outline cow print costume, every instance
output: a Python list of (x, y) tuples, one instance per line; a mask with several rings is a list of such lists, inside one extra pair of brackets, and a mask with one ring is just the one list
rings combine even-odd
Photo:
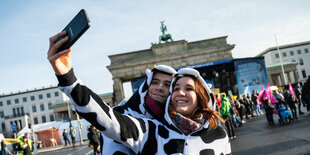
[[(148, 92), (149, 87), (153, 78), (154, 72), (158, 71), (172, 75), (176, 74), (175, 70), (169, 66), (163, 65), (157, 65), (157, 66), (152, 69), (153, 70), (146, 69), (146, 81), (143, 82), (139, 88), (125, 104), (121, 106), (114, 107), (114, 110), (123, 114), (127, 114), (137, 118), (147, 118), (152, 119), (154, 118), (154, 114), (152, 112), (148, 107), (145, 102), (145, 98)], [(103, 134), (101, 134), (102, 139), (101, 142), (101, 154), (103, 155), (120, 154), (128, 154), (133, 155), (135, 154), (132, 150), (120, 143), (115, 141), (112, 139), (107, 137)]]
[[(104, 134), (104, 135), (109, 137), (133, 150), (134, 154), (214, 154), (229, 154), (231, 153), (229, 140), (227, 134), (222, 126), (219, 125), (216, 129), (208, 128), (209, 123), (208, 121), (199, 129), (188, 135), (183, 134), (181, 130), (173, 123), (168, 114), (168, 105), (170, 101), (170, 95), (167, 100), (165, 111), (165, 118), (161, 121), (144, 118), (136, 118), (128, 115), (124, 115), (111, 108), (102, 101), (99, 96), (94, 93), (84, 85), (80, 80), (76, 78), (72, 70), (68, 73), (58, 77), (59, 83), (59, 87), (70, 99), (71, 104), (74, 106), (79, 115), (86, 119)], [(215, 104), (214, 98), (210, 90), (203, 80), (202, 81), (211, 99), (208, 104), (210, 108), (214, 108)], [(120, 152), (115, 152), (115, 154), (123, 154)], [(172, 86), (170, 89), (170, 94), (172, 91)], [(198, 79), (202, 79), (200, 75)]]

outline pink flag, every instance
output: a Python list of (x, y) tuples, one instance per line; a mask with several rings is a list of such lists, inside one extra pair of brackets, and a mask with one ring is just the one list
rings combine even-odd
[(270, 84), (268, 82), (266, 89), (266, 93), (268, 96), (268, 100), (269, 98), (274, 105), (276, 101), (273, 96), (270, 88)]
[(290, 82), (289, 83), (289, 92), (293, 97), (294, 101), (296, 98), (294, 91)]
[(257, 104), (259, 105), (263, 103), (261, 103), (261, 99), (263, 96), (262, 97), (263, 93), (264, 90), (262, 86), (261, 90), (258, 95), (257, 100)]

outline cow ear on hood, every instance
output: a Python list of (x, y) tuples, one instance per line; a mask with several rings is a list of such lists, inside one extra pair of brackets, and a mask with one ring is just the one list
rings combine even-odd
[(146, 69), (145, 72), (147, 77), (147, 81), (146, 81), (148, 86), (149, 86), (153, 77), (153, 73), (150, 69)]

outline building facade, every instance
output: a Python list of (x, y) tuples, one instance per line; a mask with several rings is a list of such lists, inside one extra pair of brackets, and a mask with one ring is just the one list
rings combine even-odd
[(51, 109), (51, 105), (56, 102), (68, 100), (68, 97), (64, 94), (56, 87), (50, 86), (52, 87), (23, 91), (25, 92), (20, 92), (0, 95), (0, 121), (1, 123), (0, 128), (0, 132), (10, 136), (13, 134), (12, 125), (16, 127), (15, 133), (22, 129), (29, 124), (38, 124), (53, 121), (55, 120), (55, 116), (53, 110)]
[[(269, 48), (266, 50), (257, 55), (258, 56), (262, 56), (264, 57), (268, 74), (269, 81), (270, 81), (272, 85), (283, 86), (283, 85), (287, 85), (289, 80), (292, 83), (300, 82), (304, 83), (307, 79), (308, 75), (310, 75), (310, 52), (309, 54), (310, 46), (310, 41), (305, 41), (307, 42), (302, 42), (298, 43), (283, 45), (278, 47), (279, 48), (279, 52), (278, 53), (277, 47), (273, 47)], [(284, 72), (285, 72), (285, 76), (287, 83), (284, 83), (284, 79), (282, 71), (282, 67), (283, 66)], [(282, 60), (282, 64), (283, 65), (281, 66), (280, 59)]]
[[(51, 106), (51, 110), (52, 108), (55, 116), (55, 120), (57, 121), (60, 120), (77, 120), (77, 115), (72, 105), (71, 105), (69, 100), (61, 100), (63, 101), (58, 101), (54, 103)], [(106, 93), (104, 94), (99, 94), (99, 96), (103, 101), (109, 105), (113, 105), (113, 93)]]
[(228, 44), (226, 38), (228, 37), (226, 36), (221, 37), (197, 41), (189, 42), (185, 40), (181, 40), (167, 43), (159, 44), (152, 45), (150, 49), (148, 49), (113, 55), (109, 56), (111, 63), (107, 68), (112, 74), (114, 83), (113, 88), (115, 101), (113, 106), (121, 102), (124, 98), (124, 92), (123, 83), (131, 80), (137, 78), (139, 78), (145, 75), (145, 69), (150, 69), (155, 65), (162, 64), (170, 66), (174, 68), (178, 68), (208, 63), (210, 63), (232, 59), (232, 54), (231, 52), (235, 45)]

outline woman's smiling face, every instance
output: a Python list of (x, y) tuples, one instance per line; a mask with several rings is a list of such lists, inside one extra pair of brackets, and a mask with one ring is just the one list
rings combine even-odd
[(194, 80), (190, 77), (180, 77), (182, 78), (178, 79), (173, 89), (172, 98), (172, 104), (174, 104), (176, 109), (176, 112), (181, 114), (186, 117), (190, 117), (190, 116), (195, 108), (197, 107), (197, 96), (195, 90), (195, 84)]

